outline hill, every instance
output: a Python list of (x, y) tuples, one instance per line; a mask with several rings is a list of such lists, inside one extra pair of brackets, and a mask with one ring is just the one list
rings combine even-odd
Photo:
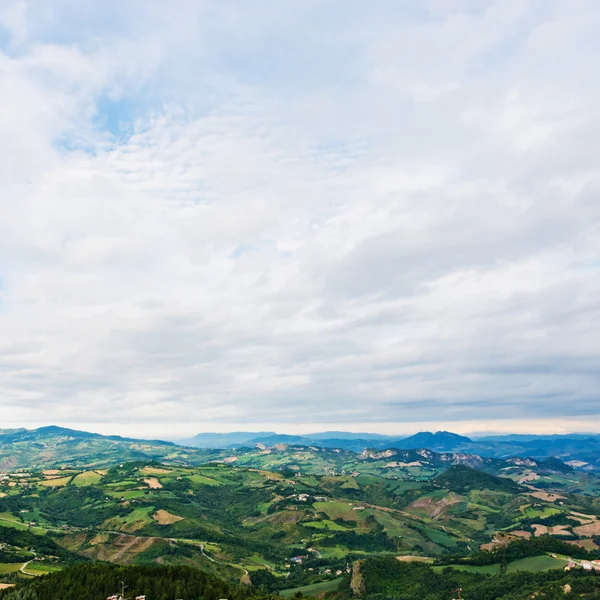
[[(590, 549), (595, 547), (600, 513), (597, 479), (586, 475), (586, 494), (567, 492), (568, 485), (581, 487), (580, 473), (546, 472), (533, 460), (500, 461), (465, 455), (439, 454), (425, 450), (370, 451), (359, 455), (347, 451), (290, 447), (265, 451), (257, 449), (236, 454), (234, 462), (222, 460), (198, 466), (148, 461), (127, 462), (108, 468), (63, 468), (9, 472), (0, 479), (0, 542), (7, 544), (16, 561), (26, 558), (18, 554), (24, 546), (35, 549), (38, 555), (29, 568), (63, 568), (74, 556), (123, 564), (171, 564), (198, 565), (237, 581), (266, 565), (279, 584), (295, 588), (322, 582), (326, 567), (334, 573), (355, 557), (385, 553), (437, 556), (460, 555), (473, 548), (502, 546), (516, 539), (550, 533)], [(7, 536), (12, 531), (26, 531), (30, 538), (25, 544)], [(63, 555), (44, 544), (50, 539), (67, 553)], [(477, 464), (486, 471), (471, 469), (464, 463)], [(304, 556), (300, 564), (290, 559)]]
[(45, 600), (51, 598), (60, 598), (64, 600), (96, 600), (120, 593), (122, 584), (126, 586), (128, 597), (145, 596), (153, 600), (171, 600), (175, 598), (215, 600), (226, 597), (230, 600), (242, 600), (266, 598), (265, 594), (257, 591), (245, 589), (230, 584), (216, 576), (198, 569), (187, 567), (139, 567), (120, 567), (103, 564), (77, 566), (42, 578), (21, 582), (17, 588), (3, 591), (2, 598), (6, 600)]
[(109, 466), (122, 461), (137, 460), (170, 460), (181, 463), (193, 462), (198, 464), (207, 460), (206, 451), (178, 446), (171, 442), (159, 440), (143, 440), (110, 435), (104, 435), (54, 426), (49, 426), (31, 430), (19, 430), (0, 434), (0, 470), (6, 470), (22, 468), (48, 468), (66, 466), (78, 467), (93, 466), (98, 467)]
[(509, 493), (518, 493), (524, 489), (512, 480), (507, 478), (495, 476), (472, 468), (465, 465), (454, 465), (446, 471), (435, 478), (435, 483), (439, 486), (458, 493), (463, 493), (475, 490), (487, 490), (504, 492)]
[[(537, 597), (546, 598), (564, 598), (568, 591), (576, 590), (577, 597), (587, 599), (597, 598), (600, 587), (600, 577), (580, 569), (565, 572), (560, 568), (534, 572), (506, 568), (505, 573), (494, 576), (488, 574), (455, 569), (438, 570), (426, 564), (401, 562), (393, 558), (378, 557), (366, 559), (355, 564), (352, 579), (348, 584), (339, 589), (338, 598), (363, 597), (370, 598), (394, 598), (410, 600), (421, 598), (432, 600), (446, 600), (455, 596), (459, 587), (463, 597), (469, 599), (485, 598), (489, 600), (503, 599), (524, 600)], [(542, 558), (552, 562), (551, 558), (544, 556)]]

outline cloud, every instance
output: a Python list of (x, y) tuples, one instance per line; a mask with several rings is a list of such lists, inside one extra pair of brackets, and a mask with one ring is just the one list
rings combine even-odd
[(575, 9), (558, 2), (450, 2), (362, 4), (313, 1), (293, 5), (181, 2), (176, 10), (159, 2), (83, 2), (75, 14), (69, 2), (6, 1), (0, 11), (0, 330), (0, 390), (6, 422), (80, 424), (99, 430), (174, 437), (212, 428), (303, 430), (317, 425), (404, 432), (431, 424), (462, 431), (515, 428), (518, 421), (543, 431), (569, 423), (579, 431), (597, 417), (600, 349), (600, 238), (598, 89), (594, 79), (599, 11), (597, 3), (580, 1)]

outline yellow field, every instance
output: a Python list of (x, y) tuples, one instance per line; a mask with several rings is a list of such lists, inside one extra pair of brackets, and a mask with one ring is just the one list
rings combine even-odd
[(159, 475), (168, 474), (172, 472), (172, 471), (167, 469), (147, 466), (142, 469), (141, 470), (142, 473), (149, 475)]
[(179, 521), (183, 520), (183, 518), (172, 514), (164, 510), (160, 509), (153, 516), (154, 520), (161, 525), (169, 525)]
[(157, 478), (153, 477), (149, 478), (144, 479), (144, 482), (152, 489), (159, 489), (163, 487), (162, 485)]
[(40, 485), (48, 487), (61, 487), (67, 485), (71, 480), (71, 476), (65, 477), (40, 481), (39, 484)]

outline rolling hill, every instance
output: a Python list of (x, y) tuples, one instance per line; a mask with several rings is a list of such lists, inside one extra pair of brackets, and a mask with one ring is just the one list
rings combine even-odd
[[(515, 540), (550, 535), (573, 542), (573, 552), (595, 549), (600, 520), (599, 482), (596, 476), (564, 468), (562, 462), (515, 458), (504, 460), (457, 453), (438, 453), (424, 449), (367, 450), (359, 454), (346, 450), (299, 446), (285, 446), (189, 453), (190, 448), (148, 443), (143, 456), (129, 462), (121, 457), (137, 453), (142, 442), (70, 435), (70, 431), (44, 431), (35, 437), (10, 442), (43, 449), (26, 468), (7, 470), (0, 480), (0, 538), (9, 556), (25, 561), (20, 554), (24, 545), (38, 553), (30, 568), (53, 570), (66, 567), (75, 558), (124, 564), (171, 564), (201, 566), (236, 581), (256, 576), (283, 590), (332, 582), (325, 570), (345, 572), (347, 563), (372, 555), (461, 556), (476, 548), (498, 548)], [(158, 448), (175, 454), (162, 461), (147, 457)], [(14, 538), (14, 532), (26, 532), (30, 537), (26, 544)], [(65, 554), (48, 548), (48, 539)], [(274, 579), (254, 573), (267, 570)], [(61, 466), (56, 462), (61, 457), (67, 461)], [(38, 466), (44, 460), (54, 466)], [(100, 456), (89, 454), (100, 448)], [(117, 453), (110, 456), (107, 446)]]

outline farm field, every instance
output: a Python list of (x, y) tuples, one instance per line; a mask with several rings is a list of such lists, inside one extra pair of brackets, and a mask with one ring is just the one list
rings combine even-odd
[(24, 563), (0, 563), (0, 574), (12, 573), (17, 571), (21, 568)]
[(73, 484), (77, 486), (86, 486), (95, 484), (99, 483), (102, 477), (100, 473), (93, 471), (88, 471), (77, 474), (73, 479)]
[(336, 590), (343, 579), (341, 578), (331, 580), (283, 590), (279, 593), (282, 597), (288, 598), (298, 593), (305, 595), (315, 595)]
[[(563, 569), (568, 564), (567, 560), (560, 558), (554, 558), (548, 555), (540, 555), (521, 559), (507, 563), (506, 573), (512, 573), (520, 571), (535, 572), (540, 572), (555, 569)], [(499, 562), (495, 564), (478, 566), (476, 565), (463, 565), (457, 564), (445, 566), (437, 566), (433, 567), (434, 571), (440, 572), (449, 567), (458, 570), (471, 573), (480, 573), (496, 575), (500, 573), (501, 566)]]

